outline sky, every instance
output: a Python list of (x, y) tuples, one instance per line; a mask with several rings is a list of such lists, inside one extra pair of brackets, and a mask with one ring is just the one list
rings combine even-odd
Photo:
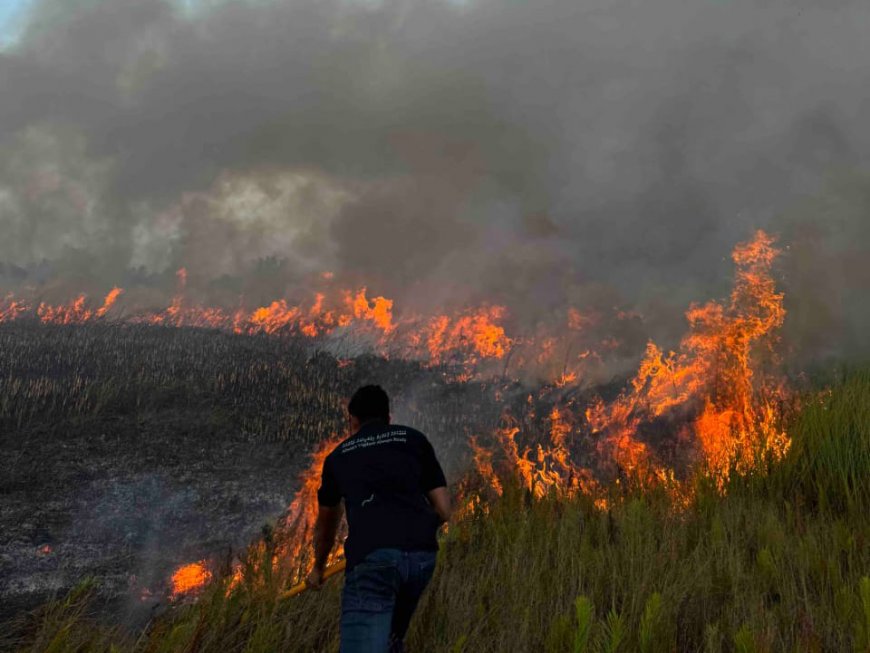
[(31, 3), (31, 0), (0, 0), (0, 47), (6, 46), (14, 40), (22, 21), (22, 17)]
[(13, 39), (15, 32), (15, 20), (26, 7), (29, 0), (0, 0), (0, 45), (4, 44)]
[[(44, 283), (48, 278), (100, 289), (154, 275), (174, 284), (174, 269), (188, 268), (191, 288), (260, 288), (267, 301), (311, 275), (328, 270), (405, 304), (499, 302), (530, 323), (551, 319), (566, 306), (638, 307), (653, 326), (659, 313), (681, 330), (687, 304), (728, 293), (731, 249), (761, 227), (777, 234), (786, 250), (781, 278), (794, 325), (829, 342), (863, 344), (870, 319), (870, 218), (870, 38), (870, 3), (865, 0), (656, 0), (472, 0), (463, 4), (438, 0), (267, 0), (202, 3), (193, 13), (168, 0), (40, 0), (19, 40), (0, 53), (0, 283)], [(0, 0), (6, 15), (20, 4)]]

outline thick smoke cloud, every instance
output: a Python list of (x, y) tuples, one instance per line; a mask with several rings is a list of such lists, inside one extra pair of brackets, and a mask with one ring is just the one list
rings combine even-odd
[(867, 323), (868, 235), (870, 134), (865, 122), (870, 102), (870, 4), (863, 0), (662, 0), (654, 3), (629, 0), (471, 0), (466, 5), (435, 1), (304, 0), (208, 3), (187, 10), (166, 0), (37, 1), (20, 41), (0, 54), (0, 262), (28, 269), (51, 260), (68, 276), (110, 284), (135, 269), (168, 275), (182, 264), (203, 281), (248, 276), (272, 256), (287, 279), (329, 269), (411, 303), (457, 303), (483, 298), (503, 302), (530, 324), (569, 302), (639, 306), (664, 335), (679, 321), (679, 307), (727, 290), (730, 248), (759, 227), (770, 228), (795, 245), (783, 268), (797, 320), (795, 346), (835, 353), (820, 331), (857, 347)]

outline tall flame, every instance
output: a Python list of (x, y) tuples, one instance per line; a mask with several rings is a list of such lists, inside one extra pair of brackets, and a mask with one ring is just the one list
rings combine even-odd
[(785, 317), (782, 294), (778, 293), (770, 270), (779, 252), (772, 237), (760, 230), (752, 241), (736, 246), (732, 257), (736, 266), (735, 284), (728, 303), (711, 302), (690, 307), (686, 315), (690, 329), (681, 342), (679, 351), (666, 354), (653, 343), (649, 343), (646, 355), (628, 389), (610, 406), (596, 405), (586, 415), (594, 431), (606, 435), (602, 444), (630, 470), (649, 467), (648, 449), (634, 438), (640, 421), (663, 416), (680, 408), (698, 411), (690, 426), (691, 433), (699, 444), (711, 473), (722, 483), (733, 465), (739, 470), (749, 469), (758, 454), (769, 454), (778, 459), (788, 450), (789, 437), (778, 428), (769, 398), (778, 396), (783, 389), (763, 374), (763, 362), (773, 358), (773, 346)]
[[(651, 341), (637, 371), (626, 388), (612, 403), (597, 399), (586, 408), (584, 431), (596, 443), (598, 476), (605, 471), (618, 482), (625, 477), (644, 484), (659, 483), (671, 490), (675, 499), (683, 500), (689, 490), (678, 485), (676, 470), (665, 465), (641, 435), (642, 428), (672, 416), (676, 418), (671, 428), (681, 431), (682, 440), (697, 448), (704, 469), (722, 489), (731, 471), (746, 472), (761, 458), (780, 459), (789, 449), (790, 439), (780, 426), (775, 404), (786, 392), (783, 384), (766, 375), (766, 365), (775, 362), (774, 346), (785, 317), (782, 293), (778, 292), (771, 271), (779, 252), (772, 237), (759, 230), (751, 241), (736, 246), (732, 256), (736, 269), (734, 287), (727, 301), (691, 306), (686, 314), (689, 329), (677, 350), (666, 354)], [(573, 463), (571, 440), (581, 430), (572, 425), (568, 412), (556, 406), (551, 412), (549, 441), (522, 450), (516, 442), (521, 429), (513, 425), (497, 430), (488, 448), (476, 437), (471, 443), (475, 467), (493, 491), (500, 495), (505, 471), (518, 479), (537, 497), (552, 491), (598, 495), (598, 505), (607, 505), (593, 471)], [(579, 314), (571, 314), (572, 323), (580, 325)]]

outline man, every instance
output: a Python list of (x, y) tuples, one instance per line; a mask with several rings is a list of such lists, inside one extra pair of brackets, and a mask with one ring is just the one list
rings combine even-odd
[(315, 564), (307, 579), (308, 586), (318, 588), (322, 585), (325, 565), (334, 543), (344, 500), (349, 532), (344, 546), (347, 565), (342, 599), (341, 632), (341, 653), (371, 653), (402, 652), (404, 637), (417, 604), (434, 571), (437, 548), (436, 532), (450, 517), (450, 505), (445, 478), (431, 445), (423, 434), (409, 427), (390, 424), (389, 398), (381, 386), (360, 387), (348, 404), (351, 436), (336, 447), (325, 460), (318, 494), (319, 510), (314, 533)]

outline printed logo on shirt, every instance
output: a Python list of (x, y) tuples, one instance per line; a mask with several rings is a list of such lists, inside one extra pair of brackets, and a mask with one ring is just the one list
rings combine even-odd
[(395, 442), (406, 443), (408, 434), (407, 430), (401, 429), (395, 429), (378, 434), (359, 438), (354, 438), (346, 442), (339, 447), (339, 453), (344, 454), (358, 449), (381, 445)]

